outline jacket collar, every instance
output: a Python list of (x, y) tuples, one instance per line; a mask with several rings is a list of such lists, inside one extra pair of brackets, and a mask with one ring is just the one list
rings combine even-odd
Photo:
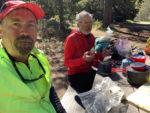
[[(6, 58), (4, 59), (10, 60), (8, 55), (3, 46), (1, 42), (1, 39), (0, 41), (0, 57), (2, 58)], [(38, 51), (36, 47), (34, 47), (31, 52), (32, 54), (37, 55), (38, 55)]]
[[(73, 30), (70, 34), (70, 35), (75, 33), (77, 35), (82, 38), (86, 38), (87, 37), (78, 30)], [(90, 33), (89, 37), (93, 34), (91, 33)]]

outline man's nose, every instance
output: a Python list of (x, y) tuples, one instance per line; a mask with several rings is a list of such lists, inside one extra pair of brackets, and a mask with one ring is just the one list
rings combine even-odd
[(26, 25), (24, 25), (21, 30), (21, 34), (24, 35), (28, 35), (28, 29)]

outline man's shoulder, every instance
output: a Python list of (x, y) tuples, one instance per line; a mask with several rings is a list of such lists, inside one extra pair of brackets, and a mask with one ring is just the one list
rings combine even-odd
[(31, 52), (31, 53), (36, 54), (44, 54), (44, 52), (36, 47), (34, 47)]
[(90, 33), (90, 37), (95, 38), (93, 34), (94, 33)]
[(68, 38), (74, 38), (78, 36), (78, 34), (77, 33), (73, 33), (69, 35)]
[(73, 39), (77, 37), (80, 37), (80, 33), (76, 30), (74, 30), (68, 35), (67, 39)]

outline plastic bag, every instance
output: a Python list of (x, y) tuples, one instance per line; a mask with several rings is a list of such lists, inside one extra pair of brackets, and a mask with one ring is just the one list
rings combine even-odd
[(111, 38), (113, 31), (109, 28), (111, 27), (107, 27), (106, 35), (105, 36), (101, 36), (99, 39), (99, 42), (109, 42)]
[(132, 47), (131, 49), (131, 44), (129, 43), (128, 38), (118, 38), (115, 44), (115, 47), (119, 55), (123, 56), (124, 57), (129, 57), (131, 53)]
[(108, 26), (107, 28), (106, 35), (104, 36), (102, 36), (98, 38), (96, 38), (95, 43), (95, 49), (96, 53), (98, 53), (102, 52), (102, 51), (105, 47), (109, 45), (109, 42), (111, 38), (113, 32)]
[(102, 81), (97, 84), (96, 85), (93, 89), (89, 91), (84, 93), (80, 93), (79, 96), (84, 106), (88, 112), (89, 113), (105, 113), (109, 111), (112, 107), (119, 105), (124, 94), (123, 90), (119, 87), (115, 85), (115, 84), (109, 77), (105, 77)]

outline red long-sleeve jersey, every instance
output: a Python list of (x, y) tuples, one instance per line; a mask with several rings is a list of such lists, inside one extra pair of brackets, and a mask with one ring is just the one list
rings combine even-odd
[[(90, 68), (96, 60), (96, 59), (100, 59), (101, 61), (102, 57), (101, 53), (97, 54), (95, 54), (95, 60), (92, 62), (85, 62), (83, 58), (83, 54), (87, 51), (90, 51), (88, 50), (89, 48), (87, 47), (90, 47), (90, 49), (95, 46), (95, 39), (92, 33), (87, 39), (81, 32), (80, 32), (76, 30), (73, 30), (70, 34), (66, 39), (65, 41), (64, 52), (64, 64), (69, 68), (67, 69), (68, 75), (70, 75), (82, 72), (87, 72), (91, 69)], [(88, 39), (90, 43), (88, 45)]]

